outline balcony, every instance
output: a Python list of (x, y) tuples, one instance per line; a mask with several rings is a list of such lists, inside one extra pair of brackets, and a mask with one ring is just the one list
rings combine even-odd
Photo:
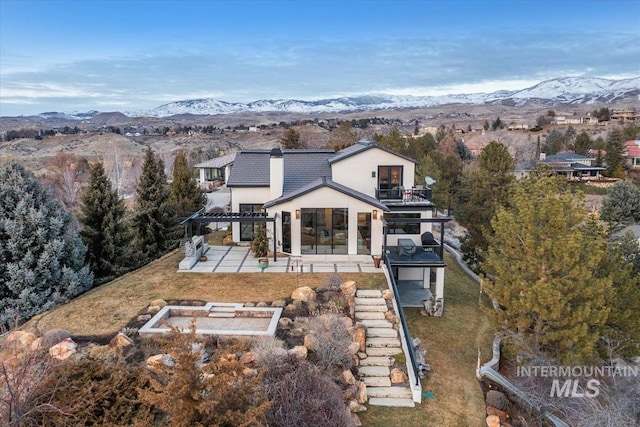
[(434, 240), (432, 244), (419, 245), (409, 238), (402, 238), (398, 240), (398, 246), (385, 246), (385, 255), (392, 267), (396, 267), (400, 266), (409, 267), (413, 266), (434, 267), (442, 267), (446, 265), (443, 259), (443, 246), (441, 241)]
[(409, 187), (398, 186), (389, 189), (375, 188), (376, 199), (387, 204), (419, 204), (430, 203), (432, 195), (431, 188), (419, 186)]

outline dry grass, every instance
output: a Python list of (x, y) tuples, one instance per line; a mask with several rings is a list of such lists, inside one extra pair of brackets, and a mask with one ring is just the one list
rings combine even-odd
[[(65, 305), (37, 317), (30, 322), (26, 327), (34, 327), (41, 333), (55, 328), (64, 329), (77, 336), (96, 336), (113, 335), (124, 327), (155, 299), (161, 298), (167, 300), (190, 300), (228, 302), (249, 302), (272, 301), (289, 297), (294, 289), (300, 286), (307, 286), (315, 288), (324, 284), (326, 273), (306, 273), (298, 275), (287, 273), (215, 273), (177, 273), (178, 265), (184, 254), (177, 250), (134, 272), (92, 290)], [(384, 275), (375, 273), (341, 273), (342, 280), (356, 280), (361, 288), (379, 288), (386, 286)]]
[(426, 361), (432, 366), (432, 370), (422, 382), (423, 391), (434, 393), (436, 397), (423, 399), (423, 403), (414, 408), (395, 408), (371, 407), (365, 412), (360, 414), (364, 425), (370, 427), (404, 426), (411, 427), (484, 426), (485, 411), (483, 395), (475, 376), (478, 347), (486, 359), (490, 352), (494, 329), (491, 321), (479, 305), (479, 285), (463, 273), (457, 266), (452, 258), (448, 258), (445, 283), (446, 304), (444, 318), (429, 318), (420, 316), (419, 309), (405, 309), (411, 336), (421, 338), (423, 348), (427, 350)]
[[(478, 305), (478, 285), (470, 279), (458, 268), (450, 257), (446, 274), (446, 304), (444, 318), (427, 318), (420, 315), (418, 309), (406, 309), (411, 336), (419, 337), (427, 351), (427, 362), (431, 364), (433, 370), (422, 383), (424, 392), (433, 392), (436, 398), (426, 399), (415, 408), (394, 408), (372, 407), (360, 414), (364, 425), (369, 427), (480, 426), (484, 425), (484, 404), (481, 390), (475, 378), (477, 349), (481, 348), (485, 359), (489, 354), (493, 331), (491, 322)], [(156, 298), (229, 302), (245, 302), (270, 301), (288, 297), (297, 286), (319, 287), (325, 282), (326, 273), (308, 273), (300, 275), (296, 284), (296, 275), (285, 273), (223, 274), (201, 273), (177, 273), (177, 265), (183, 255), (176, 251), (139, 270), (93, 290), (63, 306), (33, 319), (28, 326), (41, 332), (56, 328), (64, 329), (77, 336), (107, 336), (115, 334)], [(341, 275), (344, 280), (356, 280), (360, 288), (379, 289), (386, 286), (383, 274), (345, 274)]]

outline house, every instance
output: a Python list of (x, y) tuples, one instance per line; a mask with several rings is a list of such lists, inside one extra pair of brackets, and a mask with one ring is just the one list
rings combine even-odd
[(607, 168), (593, 165), (594, 158), (574, 153), (566, 152), (546, 156), (541, 152), (540, 163), (548, 165), (552, 172), (560, 176), (565, 176), (571, 180), (584, 180), (595, 179), (599, 177), (600, 173)]
[(215, 184), (213, 182), (224, 183), (229, 175), (237, 153), (233, 153), (228, 155), (211, 159), (194, 165), (194, 168), (199, 169), (199, 184), (202, 189), (208, 189)]
[[(435, 280), (435, 302), (442, 306), (444, 295), (443, 227), (440, 227), (440, 240), (433, 239), (433, 224), (443, 224), (450, 219), (434, 217), (435, 206), (431, 203), (430, 187), (415, 185), (414, 180), (416, 161), (387, 149), (369, 140), (362, 140), (338, 152), (331, 149), (283, 150), (279, 148), (242, 150), (236, 153), (233, 169), (225, 182), (231, 193), (231, 211), (225, 219), (233, 223), (233, 242), (249, 243), (253, 238), (257, 223), (266, 222), (270, 242), (274, 255), (279, 252), (302, 257), (322, 257), (327, 260), (352, 259), (370, 259), (371, 255), (380, 255), (399, 284), (403, 282), (419, 283), (421, 288), (428, 289)], [(187, 222), (206, 222), (209, 214), (202, 212), (192, 216)]]
[(636, 122), (640, 120), (640, 112), (633, 108), (626, 109), (612, 109), (610, 116), (610, 120), (622, 123), (631, 122)]
[(636, 170), (640, 169), (640, 140), (632, 140), (624, 143), (626, 155), (627, 162), (627, 166), (631, 169), (635, 169)]

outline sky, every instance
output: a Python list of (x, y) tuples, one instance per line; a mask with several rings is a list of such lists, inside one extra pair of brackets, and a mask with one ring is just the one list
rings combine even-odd
[(436, 95), (522, 89), (554, 77), (583, 76), (616, 79), (640, 76), (640, 0), (444, 0), (384, 1), (380, 0), (200, 1), (0, 0), (0, 116), (28, 115), (51, 111), (143, 111), (174, 101), (209, 98), (232, 102), (248, 102), (263, 99), (291, 99), (308, 100), (365, 94)]

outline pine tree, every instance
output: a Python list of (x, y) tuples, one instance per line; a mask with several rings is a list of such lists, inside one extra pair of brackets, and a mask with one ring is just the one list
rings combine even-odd
[(195, 181), (192, 169), (188, 166), (188, 162), (185, 153), (182, 151), (179, 152), (174, 161), (173, 174), (173, 180), (171, 185), (172, 195), (171, 193), (172, 202), (176, 209), (177, 216), (181, 218), (187, 217), (193, 213), (203, 208), (206, 204), (206, 197)]
[(83, 226), (81, 233), (84, 242), (87, 246), (87, 260), (98, 281), (103, 282), (108, 280), (125, 272), (131, 264), (130, 245), (132, 238), (129, 227), (124, 219), (126, 211), (124, 202), (113, 188), (111, 182), (106, 174), (102, 163), (96, 163), (90, 169), (87, 189), (82, 197), (81, 213), (80, 220)]
[(588, 152), (591, 147), (591, 139), (585, 131), (582, 131), (576, 138), (573, 147), (575, 153), (583, 155), (587, 155)]
[(20, 165), (11, 164), (0, 168), (0, 328), (14, 327), (13, 320), (20, 322), (49, 309), (89, 289), (93, 282), (93, 276), (84, 261), (86, 249), (81, 240), (71, 214), (60, 202), (52, 197), (35, 178)]
[(640, 223), (640, 187), (636, 186), (633, 182), (627, 181), (620, 181), (613, 185), (609, 190), (607, 195), (603, 201), (601, 211), (601, 218), (612, 226), (615, 227), (622, 225), (628, 225), (636, 223)]
[(612, 277), (599, 269), (608, 247), (601, 226), (588, 218), (581, 194), (572, 194), (567, 185), (558, 178), (539, 173), (519, 183), (509, 199), (508, 207), (499, 208), (491, 224), (494, 234), (489, 237), (490, 244), (486, 266), (492, 280), (487, 285), (488, 294), (500, 304), (502, 309), (495, 315), (506, 335), (515, 337), (515, 344), (521, 352), (525, 348), (532, 356), (546, 355), (564, 362), (580, 363), (595, 356), (598, 342), (609, 314), (612, 291)]
[(289, 127), (282, 136), (281, 140), (281, 144), (282, 148), (287, 149), (297, 149), (306, 148), (302, 142), (300, 133), (293, 128), (294, 127)]
[(178, 223), (174, 208), (170, 201), (170, 191), (164, 171), (164, 165), (161, 159), (157, 159), (151, 149), (147, 148), (141, 176), (136, 191), (136, 211), (133, 218), (133, 227), (135, 234), (136, 245), (144, 260), (148, 261), (156, 258), (176, 246), (179, 240), (179, 231), (177, 227)]
[(624, 178), (625, 149), (624, 144), (624, 133), (618, 128), (612, 130), (608, 132), (605, 148), (606, 152), (605, 156), (605, 160), (607, 168), (606, 172), (608, 176), (616, 178)]

